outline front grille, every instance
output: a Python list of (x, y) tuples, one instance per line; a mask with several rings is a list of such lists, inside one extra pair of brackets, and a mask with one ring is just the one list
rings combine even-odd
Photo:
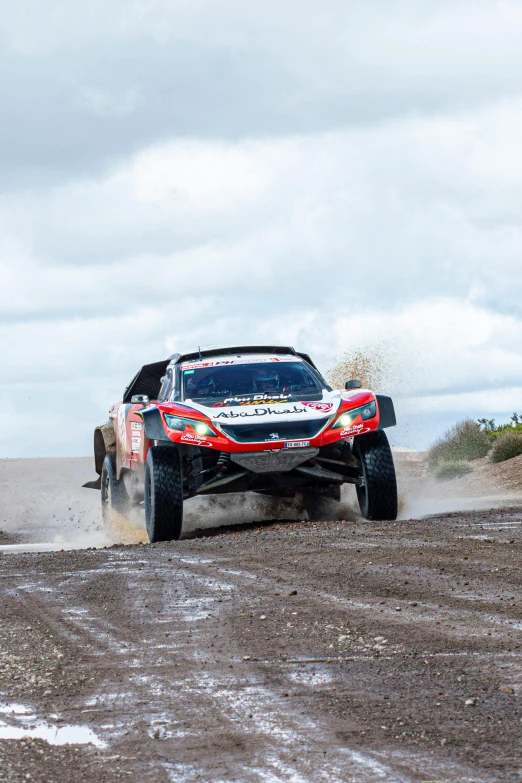
[(326, 418), (295, 422), (275, 422), (259, 424), (221, 425), (221, 429), (224, 434), (239, 443), (270, 442), (293, 440), (308, 440), (315, 437), (325, 425)]

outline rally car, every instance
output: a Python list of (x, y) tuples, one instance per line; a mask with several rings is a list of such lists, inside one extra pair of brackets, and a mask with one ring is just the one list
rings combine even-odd
[(339, 499), (342, 484), (354, 484), (363, 517), (370, 520), (395, 520), (397, 513), (397, 487), (392, 453), (384, 429), (396, 424), (392, 398), (363, 388), (357, 379), (348, 379), (344, 389), (334, 391), (322, 376), (309, 356), (286, 346), (241, 346), (197, 350), (143, 366), (123, 393), (123, 399), (110, 409), (109, 421), (94, 430), (94, 457), (98, 480), (85, 485), (101, 489), (102, 509), (106, 521), (116, 512), (125, 513), (129, 506), (144, 506), (147, 531), (151, 542), (180, 539), (183, 525), (183, 503), (188, 498), (220, 493), (254, 492), (283, 497), (301, 496), (311, 518), (325, 499)]

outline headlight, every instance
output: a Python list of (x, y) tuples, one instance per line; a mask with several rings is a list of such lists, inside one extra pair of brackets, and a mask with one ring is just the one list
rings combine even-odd
[(203, 436), (217, 436), (213, 429), (203, 422), (192, 423), (197, 434)]
[(193, 428), (198, 435), (203, 436), (216, 436), (216, 433), (206, 423), (192, 419), (184, 418), (171, 415), (165, 413), (165, 420), (169, 429), (180, 431), (185, 431), (188, 426)]
[(376, 416), (376, 404), (374, 400), (366, 405), (345, 412), (341, 414), (333, 426), (332, 429), (344, 427), (349, 427), (356, 418), (361, 415), (363, 420), (367, 420)]

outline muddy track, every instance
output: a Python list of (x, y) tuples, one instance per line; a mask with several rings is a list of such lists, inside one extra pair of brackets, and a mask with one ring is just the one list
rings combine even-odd
[(43, 783), (76, 781), (289, 781), (371, 781), (515, 781), (522, 776), (521, 722), (522, 664), (522, 508), (394, 523), (270, 523), (227, 529), (173, 544), (120, 546), (102, 550), (0, 555), (0, 729), (80, 726), (96, 744), (51, 745), (41, 739), (0, 739), (0, 780), (12, 783), (29, 780)]

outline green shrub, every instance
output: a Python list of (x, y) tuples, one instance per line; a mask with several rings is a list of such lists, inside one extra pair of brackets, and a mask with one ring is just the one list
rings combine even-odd
[(496, 425), (495, 419), (485, 419), (487, 418), (478, 419), (478, 423), (483, 431), (488, 437), (493, 444), (497, 439), (499, 437), (506, 432), (510, 433), (515, 432), (522, 434), (522, 415), (515, 412), (511, 417), (510, 423)]
[(518, 431), (505, 431), (496, 438), (491, 455), (491, 461), (496, 463), (513, 458), (522, 454), (522, 434)]
[(456, 424), (448, 430), (444, 436), (434, 443), (428, 452), (427, 457), (428, 465), (433, 472), (441, 462), (452, 463), (473, 460), (487, 455), (491, 447), (490, 438), (480, 427), (478, 423), (468, 419)]
[(441, 461), (435, 469), (433, 474), (435, 479), (438, 481), (446, 481), (460, 477), (471, 472), (472, 468), (469, 463), (462, 461)]

